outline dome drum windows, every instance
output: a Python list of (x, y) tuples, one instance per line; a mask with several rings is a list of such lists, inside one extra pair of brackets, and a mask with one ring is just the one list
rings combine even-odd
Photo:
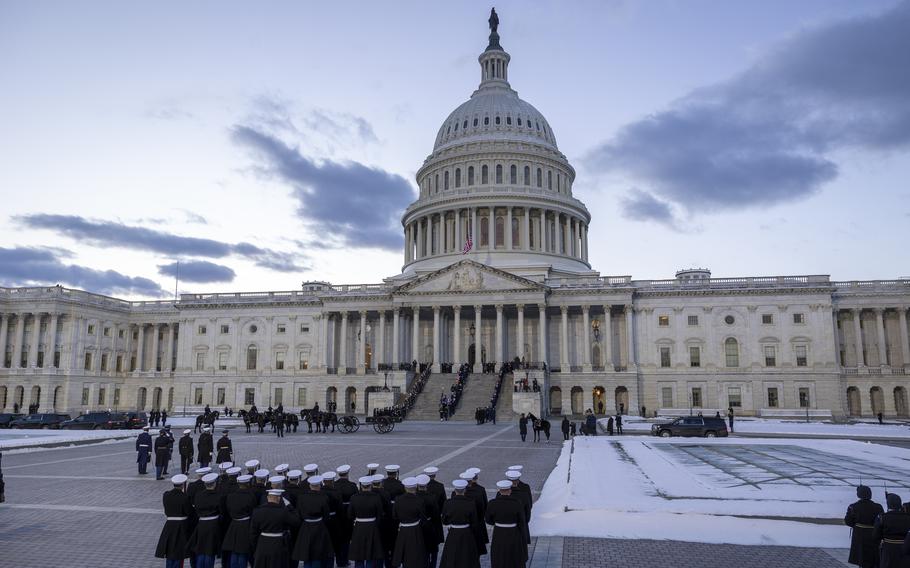
[(512, 124), (512, 120), (511, 116), (507, 116), (506, 119), (506, 124), (509, 126), (513, 125)]
[(541, 168), (537, 168), (536, 179), (536, 184), (538, 188), (542, 188), (542, 170)]
[(474, 184), (474, 168), (473, 166), (469, 166), (467, 175), (468, 177), (467, 182), (468, 186), (473, 186)]
[(524, 170), (524, 185), (526, 186), (530, 186), (531, 184), (531, 180), (530, 167), (525, 165)]
[(455, 172), (455, 187), (456, 189), (461, 187), (461, 169), (456, 167)]
[(486, 186), (489, 182), (488, 177), (489, 177), (488, 172), (488, 167), (487, 165), (483, 165), (481, 169), (481, 184)]
[(513, 164), (513, 165), (510, 166), (510, 184), (515, 185), (517, 184), (517, 166)]
[(445, 171), (444, 174), (444, 190), (448, 190), (449, 188), (449, 171)]
[(501, 184), (503, 183), (502, 178), (503, 177), (502, 166), (501, 164), (497, 164), (496, 167), (496, 179), (495, 183), (497, 184)]

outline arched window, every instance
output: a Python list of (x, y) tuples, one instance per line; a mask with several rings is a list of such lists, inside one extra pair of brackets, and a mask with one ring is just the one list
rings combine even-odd
[(528, 244), (529, 248), (534, 249), (537, 239), (535, 234), (536, 228), (536, 222), (532, 221), (529, 226), (529, 242)]
[(530, 180), (531, 176), (530, 174), (530, 170), (529, 166), (525, 166), (524, 169), (524, 185), (526, 186), (530, 186), (531, 181)]
[(460, 168), (456, 168), (455, 171), (455, 188), (459, 188), (461, 185), (461, 172)]
[(435, 192), (438, 193), (439, 189), (439, 176), (437, 173), (435, 176), (435, 185), (434, 183), (435, 188)]
[(520, 246), (519, 221), (517, 217), (512, 217), (512, 225), (511, 229), (512, 233), (512, 244), (513, 248), (519, 248)]
[(489, 242), (489, 225), (487, 217), (483, 217), (479, 219), (480, 223), (480, 241), (479, 246), (488, 246)]
[(557, 181), (557, 191), (558, 193), (561, 192), (561, 176), (558, 172), (556, 177)]
[(548, 189), (551, 190), (553, 189), (552, 178), (552, 171), (548, 169), (547, 176), (547, 181)]
[(466, 120), (464, 120), (463, 125), (463, 129), (466, 129), (468, 126), (468, 121)]
[(495, 222), (495, 246), (504, 246), (504, 221), (502, 217), (496, 217)]
[(481, 184), (484, 185), (488, 184), (488, 167), (487, 165), (483, 165), (481, 169)]
[(497, 163), (496, 168), (496, 184), (501, 184), (502, 182), (502, 172), (503, 174), (502, 165)]
[(484, 119), (484, 125), (487, 126), (489, 125), (489, 118), (487, 115)]
[(457, 132), (459, 127), (459, 125), (457, 121), (454, 124), (454, 131)]
[(444, 175), (444, 190), (448, 190), (449, 188), (449, 172), (445, 170)]
[(542, 188), (542, 169), (538, 167), (537, 171), (536, 180), (536, 184), (538, 188)]
[(738, 341), (733, 338), (726, 339), (724, 344), (725, 352), (726, 367), (739, 367)]
[(521, 117), (518, 117), (517, 120), (517, 124), (518, 126), (522, 126), (522, 121)]
[(516, 165), (511, 165), (510, 168), (510, 184), (515, 185), (517, 184), (517, 169)]
[(479, 119), (475, 118), (473, 120), (473, 126), (476, 127), (478, 126), (478, 120)]
[(255, 345), (250, 345), (247, 350), (247, 370), (257, 370), (258, 350)]
[(497, 115), (495, 118), (495, 123), (496, 125), (500, 125), (501, 121), (500, 116)]
[(473, 186), (474, 184), (474, 168), (473, 166), (469, 166), (468, 171), (468, 181), (467, 179), (468, 186)]

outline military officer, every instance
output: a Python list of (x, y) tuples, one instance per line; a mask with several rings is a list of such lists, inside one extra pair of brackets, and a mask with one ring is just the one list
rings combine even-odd
[(875, 568), (878, 563), (878, 541), (873, 533), (876, 518), (884, 512), (882, 506), (872, 500), (872, 489), (861, 484), (855, 489), (858, 500), (848, 507), (845, 517), (845, 524), (851, 528), (851, 543), (848, 562), (864, 568)]
[(392, 559), (392, 566), (407, 568), (426, 568), (427, 556), (427, 550), (424, 538), (423, 525), (428, 522), (428, 517), (425, 500), (417, 494), (417, 480), (413, 477), (409, 477), (400, 482), (405, 492), (396, 497), (393, 507), (393, 516), (398, 524), (398, 531), (396, 536)]
[(222, 431), (222, 437), (218, 440), (217, 447), (216, 463), (220, 464), (224, 462), (233, 461), (233, 455), (232, 442), (228, 436), (229, 432), (226, 429)]
[(449, 529), (446, 537), (440, 562), (440, 568), (480, 568), (480, 555), (478, 547), (478, 539), (473, 528), (477, 526), (476, 505), (473, 498), (466, 495), (468, 481), (463, 479), (457, 479), (453, 481), (453, 493), (451, 498), (445, 502), (442, 512), (442, 521)]
[(202, 467), (208, 467), (211, 461), (213, 450), (213, 438), (210, 426), (204, 426), (197, 442), (199, 465)]
[(184, 560), (188, 555), (187, 545), (190, 537), (191, 520), (194, 514), (193, 506), (186, 492), (187, 476), (179, 473), (171, 478), (173, 488), (165, 493), (162, 499), (166, 521), (160, 535), (155, 554), (156, 558), (166, 558), (166, 568), (180, 568)]
[(525, 568), (528, 559), (527, 542), (525, 535), (526, 520), (524, 516), (524, 507), (521, 501), (512, 496), (512, 482), (508, 480), (497, 481), (498, 495), (489, 503), (485, 517), (485, 522), (494, 527), (490, 551), (491, 568)]
[(251, 542), (254, 553), (253, 566), (267, 568), (283, 568), (289, 565), (290, 559), (290, 552), (288, 546), (288, 534), (298, 528), (300, 524), (300, 517), (282, 503), (283, 489), (270, 489), (267, 494), (267, 502), (254, 510), (251, 519)]
[(143, 432), (138, 436), (135, 445), (137, 453), (138, 473), (141, 474), (147, 474), (147, 466), (150, 459), (153, 443), (152, 437), (149, 433), (149, 428), (147, 425), (142, 428)]
[(185, 428), (183, 435), (179, 441), (178, 449), (181, 460), (181, 473), (188, 474), (191, 465), (193, 461), (193, 451), (194, 447), (193, 440), (191, 436), (191, 430)]

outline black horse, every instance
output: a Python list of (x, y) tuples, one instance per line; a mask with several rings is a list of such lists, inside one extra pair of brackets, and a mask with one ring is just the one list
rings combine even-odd
[(540, 432), (543, 431), (549, 444), (550, 438), (550, 431), (551, 425), (549, 421), (541, 419), (530, 413), (528, 413), (527, 418), (531, 421), (533, 429), (534, 439), (535, 443), (540, 441)]
[(203, 426), (208, 426), (213, 427), (214, 423), (220, 415), (218, 411), (214, 411), (207, 414), (197, 415), (195, 420), (194, 433), (198, 431), (201, 432)]

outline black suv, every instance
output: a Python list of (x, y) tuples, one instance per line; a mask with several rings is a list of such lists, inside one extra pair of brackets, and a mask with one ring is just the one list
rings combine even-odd
[(23, 414), (5, 413), (0, 413), (0, 428), (9, 428), (12, 421), (16, 420), (24, 416)]
[(651, 434), (656, 436), (667, 437), (677, 436), (682, 437), (728, 437), (728, 431), (725, 421), (721, 418), (694, 416), (696, 417), (684, 417), (678, 418), (668, 423), (657, 424), (651, 425)]
[(147, 413), (143, 412), (129, 412), (125, 413), (126, 421), (124, 428), (131, 429), (141, 429), (149, 424)]
[(76, 417), (75, 419), (66, 421), (60, 424), (60, 428), (70, 430), (86, 430), (109, 429), (117, 429), (126, 428), (127, 419), (125, 415), (108, 412), (92, 412)]
[(46, 414), (31, 414), (25, 417), (14, 420), (10, 424), (10, 428), (15, 429), (59, 429), (61, 423), (70, 419), (70, 415), (66, 414), (54, 414), (48, 413)]

